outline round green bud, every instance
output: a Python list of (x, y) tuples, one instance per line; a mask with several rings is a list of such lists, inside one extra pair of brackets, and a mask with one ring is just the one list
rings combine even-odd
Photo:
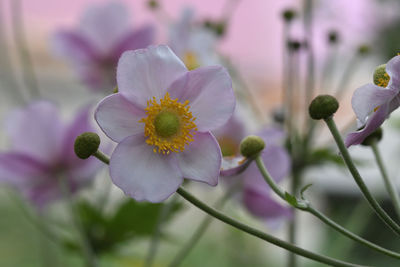
[(291, 9), (287, 9), (282, 12), (282, 16), (285, 21), (288, 22), (292, 21), (296, 16), (297, 15), (295, 10)]
[(99, 136), (95, 133), (91, 132), (85, 132), (77, 137), (75, 140), (74, 147), (75, 154), (76, 154), (78, 158), (82, 159), (86, 159), (88, 158), (95, 153), (98, 149), (100, 144), (100, 140)]
[(328, 41), (330, 44), (334, 44), (338, 43), (339, 39), (338, 33), (335, 31), (330, 31), (328, 34)]
[(152, 0), (148, 1), (148, 7), (151, 9), (157, 9), (159, 6), (159, 2), (156, 0)]
[(370, 52), (370, 48), (369, 46), (364, 44), (364, 45), (359, 46), (358, 51), (359, 54), (364, 55)]
[(218, 37), (221, 37), (225, 35), (226, 29), (226, 23), (223, 21), (219, 22), (218, 22), (214, 24), (214, 31)]
[(301, 47), (301, 42), (300, 42), (296, 40), (289, 40), (287, 44), (289, 49), (292, 51), (298, 51)]
[(160, 136), (166, 138), (170, 137), (174, 135), (178, 132), (180, 127), (180, 123), (179, 119), (177, 115), (171, 112), (162, 112), (155, 117), (154, 124), (156, 133)]
[(373, 76), (373, 81), (375, 85), (386, 88), (388, 86), (390, 79), (390, 78), (386, 71), (386, 64), (382, 64), (375, 69)]
[(365, 138), (363, 142), (361, 144), (365, 146), (369, 146), (373, 144), (374, 142), (378, 142), (382, 139), (383, 135), (382, 127), (381, 129), (379, 126), (379, 128), (375, 130), (375, 131)]
[(320, 95), (315, 98), (314, 99), (309, 106), (309, 113), (312, 119), (316, 120), (325, 119), (330, 117), (338, 110), (339, 104), (335, 97), (334, 97), (330, 95)]
[(259, 137), (254, 135), (250, 135), (243, 139), (240, 144), (240, 151), (241, 155), (247, 158), (249, 158), (257, 156), (265, 147), (265, 143), (263, 139)]

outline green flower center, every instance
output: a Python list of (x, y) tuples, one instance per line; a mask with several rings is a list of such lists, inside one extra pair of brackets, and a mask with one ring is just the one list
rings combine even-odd
[(171, 112), (165, 111), (166, 112), (162, 112), (155, 117), (154, 124), (155, 130), (157, 134), (158, 135), (164, 138), (166, 138), (170, 137), (174, 135), (178, 132), (180, 127), (180, 123), (179, 119), (177, 115)]

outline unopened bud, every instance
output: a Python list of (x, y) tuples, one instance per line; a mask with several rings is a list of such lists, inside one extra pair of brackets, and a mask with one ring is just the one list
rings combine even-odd
[(87, 159), (97, 151), (100, 145), (100, 140), (99, 136), (95, 133), (91, 132), (85, 132), (77, 137), (75, 140), (74, 147), (75, 154), (76, 154), (78, 158), (83, 159)]
[(312, 119), (316, 120), (325, 119), (329, 118), (330, 117), (338, 110), (339, 104), (335, 97), (334, 97), (330, 95), (320, 95), (315, 98), (314, 99), (309, 106), (309, 113)]
[(282, 12), (282, 16), (285, 21), (288, 22), (292, 21), (296, 16), (297, 15), (295, 10), (291, 9), (287, 9)]
[(240, 144), (240, 151), (241, 155), (247, 158), (251, 158), (257, 156), (265, 147), (265, 143), (263, 139), (261, 137), (253, 135), (250, 135), (243, 139)]

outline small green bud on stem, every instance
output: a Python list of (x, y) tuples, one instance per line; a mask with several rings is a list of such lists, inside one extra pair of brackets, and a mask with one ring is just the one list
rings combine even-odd
[(325, 119), (329, 118), (330, 117), (338, 110), (339, 104), (335, 97), (334, 97), (330, 95), (320, 95), (315, 98), (314, 99), (309, 106), (309, 113), (312, 119), (316, 120)]
[(254, 135), (250, 135), (243, 139), (240, 144), (240, 151), (241, 155), (247, 158), (249, 158), (256, 157), (265, 147), (265, 143), (263, 139), (259, 137)]
[(97, 151), (100, 145), (100, 140), (99, 136), (95, 133), (91, 132), (85, 132), (77, 137), (75, 140), (74, 147), (75, 154), (76, 154), (78, 158), (83, 159), (87, 159)]
[(283, 19), (287, 22), (291, 22), (297, 15), (295, 10), (291, 9), (287, 9), (283, 11), (282, 14)]

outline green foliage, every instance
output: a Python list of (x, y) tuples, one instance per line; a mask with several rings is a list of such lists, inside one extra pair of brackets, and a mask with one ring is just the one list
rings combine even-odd
[(285, 199), (291, 206), (296, 207), (297, 207), (298, 203), (298, 202), (295, 196), (294, 196), (287, 192), (285, 192)]
[(340, 166), (345, 167), (344, 162), (340, 155), (336, 152), (329, 148), (321, 148), (315, 150), (310, 153), (308, 160), (308, 165), (320, 165), (328, 163), (331, 163)]
[[(152, 235), (157, 225), (159, 217), (163, 210), (164, 206), (169, 204), (159, 203), (155, 204), (153, 203), (137, 202), (131, 199), (128, 199), (120, 205), (115, 213), (111, 215), (106, 215), (98, 208), (87, 202), (79, 202), (78, 207), (79, 213), (87, 236), (95, 252), (99, 254), (112, 251), (125, 242), (140, 238), (147, 237)], [(171, 220), (183, 206), (178, 203), (174, 203), (167, 214), (165, 214), (163, 224)], [(65, 247), (74, 250), (79, 250), (79, 244), (74, 241), (66, 240), (64, 243)]]
[(308, 184), (302, 188), (300, 192), (301, 197), (304, 201), (305, 199), (304, 194), (307, 189), (313, 185), (314, 184)]

